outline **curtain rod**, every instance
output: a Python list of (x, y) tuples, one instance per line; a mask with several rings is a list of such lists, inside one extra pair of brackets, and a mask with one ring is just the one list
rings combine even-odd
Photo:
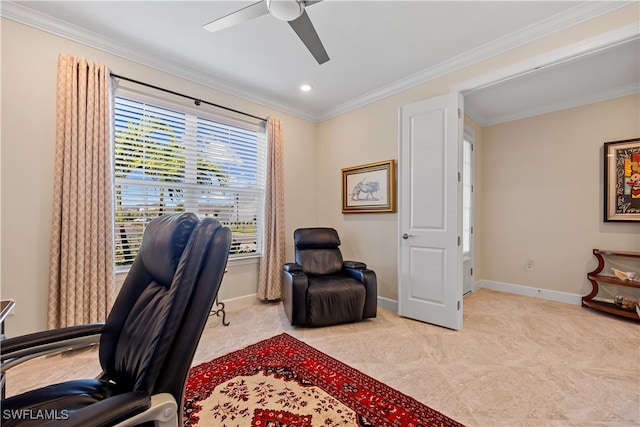
[(206, 101), (204, 100), (163, 88), (143, 82), (119, 75), (112, 73), (111, 74), (112, 77), (128, 81), (133, 83), (151, 88), (178, 96), (186, 98), (194, 101), (195, 105), (198, 106), (202, 104), (202, 103), (229, 111), (243, 115), (262, 121), (266, 122), (267, 119), (224, 106)]

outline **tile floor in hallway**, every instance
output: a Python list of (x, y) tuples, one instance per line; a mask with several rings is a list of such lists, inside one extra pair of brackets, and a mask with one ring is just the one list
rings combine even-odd
[[(212, 316), (206, 327), (194, 360), (195, 365), (280, 333), (285, 332), (469, 426), (489, 427), (508, 426), (606, 426), (611, 427), (640, 426), (640, 323), (605, 315), (582, 307), (483, 289), (464, 298), (464, 325), (462, 331), (454, 331), (400, 317), (387, 310), (379, 309), (377, 318), (358, 323), (316, 329), (294, 328), (289, 325), (280, 303), (259, 304), (226, 310), (230, 326), (222, 326), (219, 317)], [(96, 349), (32, 360), (11, 370), (7, 378), (7, 395), (37, 386), (69, 378), (94, 377), (99, 371)]]

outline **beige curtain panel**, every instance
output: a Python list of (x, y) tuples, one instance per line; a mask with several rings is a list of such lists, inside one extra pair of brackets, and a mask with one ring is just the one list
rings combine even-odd
[(109, 70), (105, 66), (72, 56), (60, 55), (58, 59), (54, 191), (50, 254), (48, 328), (55, 328), (104, 321), (113, 302), (115, 284), (113, 230), (113, 204), (111, 140), (111, 98)]
[(281, 290), (280, 286), (282, 270), (285, 260), (284, 204), (283, 135), (280, 119), (269, 117), (267, 127), (267, 163), (264, 237), (262, 255), (260, 259), (258, 290), (258, 299), (263, 300), (276, 300), (281, 298)]

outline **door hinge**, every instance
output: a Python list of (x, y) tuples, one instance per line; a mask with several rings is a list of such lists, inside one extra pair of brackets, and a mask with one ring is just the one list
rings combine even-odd
[(457, 241), (458, 246), (460, 246), (461, 242), (461, 238), (462, 237), (458, 236)]
[(473, 268), (470, 268), (470, 275), (473, 276)]
[(473, 234), (474, 232), (474, 228), (472, 225), (470, 228), (470, 233)]
[(457, 310), (460, 311), (461, 307), (461, 303), (458, 299), (457, 304)]
[(459, 171), (457, 177), (458, 175), (458, 182), (461, 182), (461, 174)]
[(462, 111), (459, 107), (458, 109), (458, 117), (459, 119), (462, 118)]

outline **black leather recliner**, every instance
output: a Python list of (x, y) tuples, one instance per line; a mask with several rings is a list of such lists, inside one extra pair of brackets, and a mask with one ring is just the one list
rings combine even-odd
[(339, 247), (341, 243), (337, 231), (332, 228), (301, 228), (294, 231), (295, 255), (295, 263), (288, 263), (283, 266), (282, 291), (282, 298), (285, 311), (292, 325), (317, 327), (359, 321), (363, 319), (376, 317), (377, 305), (377, 280), (374, 271), (368, 269), (365, 263), (353, 261), (344, 261)]
[[(74, 380), (44, 387), (2, 400), (2, 427), (17, 425), (24, 426), (38, 425), (89, 426), (136, 425), (150, 421), (162, 426), (182, 426), (183, 394), (187, 375), (197, 346), (222, 280), (228, 257), (231, 239), (231, 231), (212, 218), (200, 220), (195, 214), (185, 213), (155, 218), (146, 227), (141, 247), (105, 323), (75, 326), (8, 339), (2, 342), (2, 372), (21, 362), (21, 357), (28, 359), (47, 352), (99, 342), (99, 357), (103, 373), (96, 379)], [(36, 420), (34, 414), (44, 415)], [(59, 418), (53, 422), (46, 418)]]

